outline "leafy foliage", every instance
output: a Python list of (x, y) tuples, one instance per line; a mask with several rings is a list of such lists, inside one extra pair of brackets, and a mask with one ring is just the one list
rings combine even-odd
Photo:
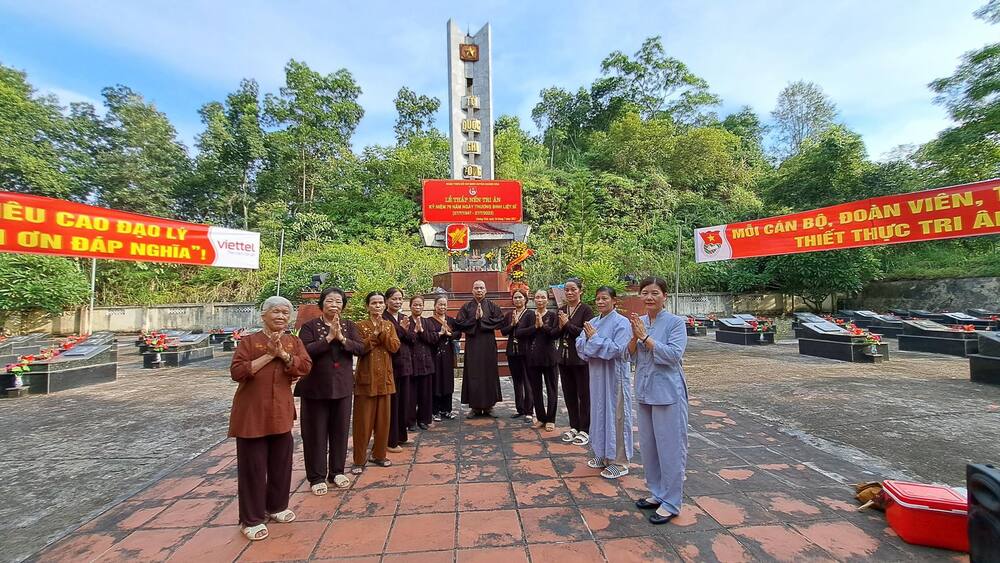
[(44, 312), (56, 314), (84, 303), (89, 298), (90, 288), (88, 277), (82, 273), (76, 260), (54, 257), (0, 253), (0, 327), (14, 314), (27, 315), (33, 313)]
[[(594, 65), (600, 76), (589, 84), (544, 87), (530, 115), (539, 134), (526, 131), (516, 117), (501, 115), (493, 125), (497, 176), (522, 181), (525, 221), (533, 225), (529, 245), (539, 252), (525, 267), (528, 283), (536, 288), (580, 275), (588, 291), (652, 273), (671, 277), (680, 245), (679, 284), (684, 291), (780, 291), (800, 293), (814, 304), (831, 293), (855, 291), (873, 279), (946, 275), (997, 275), (997, 237), (699, 264), (693, 262), (692, 228), (734, 222), (865, 198), (1000, 176), (999, 43), (965, 54), (954, 73), (929, 85), (956, 124), (928, 143), (901, 149), (885, 162), (871, 162), (861, 136), (836, 122), (836, 107), (817, 84), (795, 80), (782, 91), (767, 122), (750, 106), (717, 117), (720, 100), (694, 70), (668, 53), (659, 37), (650, 37), (630, 55), (616, 50)], [(314, 273), (331, 272), (333, 283), (361, 294), (399, 284), (410, 293), (430, 290), (433, 274), (446, 268), (443, 252), (422, 248), (418, 236), (422, 179), (449, 177), (449, 141), (433, 124), (441, 101), (401, 86), (396, 97), (395, 145), (354, 148), (351, 140), (362, 117), (361, 88), (347, 68), (323, 75), (301, 61), (290, 60), (279, 92), (263, 93), (254, 79), (242, 80), (225, 98), (205, 103), (199, 111), (203, 128), (191, 158), (165, 115), (139, 93), (121, 85), (104, 89), (103, 112), (81, 102), (62, 109), (55, 98), (38, 96), (22, 71), (0, 66), (0, 179), (4, 189), (98, 203), (121, 209), (260, 231), (264, 247), (260, 271), (245, 271), (145, 263), (101, 262), (97, 298), (107, 304), (259, 299), (276, 291), (278, 243), (284, 237), (281, 293), (293, 299)], [(72, 260), (0, 256), (37, 279), (66, 281), (65, 303), (74, 303), (81, 274)], [(31, 286), (0, 310), (42, 309), (59, 301)], [(995, 24), (1000, 18), (997, 0), (990, 0), (976, 15)], [(770, 159), (763, 144), (776, 139)]]

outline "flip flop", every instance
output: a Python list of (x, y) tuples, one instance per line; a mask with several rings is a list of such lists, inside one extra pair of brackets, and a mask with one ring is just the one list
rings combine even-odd
[(254, 526), (242, 527), (241, 531), (246, 538), (251, 541), (257, 541), (262, 540), (268, 537), (269, 533), (265, 524), (262, 523)]

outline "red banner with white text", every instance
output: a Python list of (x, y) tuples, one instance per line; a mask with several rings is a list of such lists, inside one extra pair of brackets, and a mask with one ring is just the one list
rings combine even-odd
[(423, 220), (428, 223), (518, 223), (522, 221), (523, 210), (522, 199), (522, 190), (520, 182), (511, 180), (456, 180), (434, 179), (423, 181)]
[(862, 200), (776, 217), (695, 229), (696, 262), (701, 262), (798, 253), (985, 235), (1000, 233), (1000, 178), (982, 182)]
[(56, 199), (11, 192), (0, 192), (0, 252), (42, 254), (72, 257), (86, 257), (119, 260), (143, 261), (253, 269), (259, 268), (260, 237), (258, 233), (184, 222), (125, 212)]

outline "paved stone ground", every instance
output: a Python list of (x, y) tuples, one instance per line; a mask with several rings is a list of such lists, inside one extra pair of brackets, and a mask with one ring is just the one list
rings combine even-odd
[[(640, 466), (619, 482), (607, 482), (585, 465), (586, 451), (560, 442), (557, 433), (538, 433), (511, 419), (446, 421), (423, 433), (387, 469), (370, 467), (350, 489), (316, 497), (307, 492), (300, 452), (296, 452), (292, 503), (298, 522), (272, 525), (270, 539), (250, 545), (239, 533), (236, 524), (234, 442), (222, 441), (233, 387), (226, 374), (228, 357), (155, 375), (128, 367), (117, 383), (45, 397), (1, 403), (0, 421), (23, 437), (1, 461), (8, 477), (0, 487), (0, 513), (17, 528), (0, 539), (2, 559), (21, 560), (66, 530), (73, 532), (34, 556), (32, 560), (315, 560), (354, 556), (360, 561), (591, 560), (598, 561), (711, 560), (964, 560), (955, 553), (909, 546), (893, 535), (881, 513), (857, 513), (847, 483), (901, 473), (959, 485), (966, 458), (997, 460), (997, 405), (1000, 389), (969, 384), (967, 360), (901, 353), (889, 364), (873, 368), (798, 357), (794, 345), (748, 348), (715, 343), (710, 337), (692, 340), (686, 360), (691, 390), (691, 449), (683, 515), (667, 526), (652, 527), (630, 501), (644, 493)], [(963, 435), (970, 428), (978, 428), (979, 436)], [(507, 402), (497, 412), (512, 412)]]
[(107, 509), (109, 505), (130, 497), (179, 466), (217, 444), (225, 436), (234, 386), (228, 375), (229, 353), (179, 369), (141, 370), (141, 358), (128, 339), (119, 341), (119, 376), (117, 382), (40, 396), (0, 401), (0, 425), (3, 429), (3, 446), (0, 456), (0, 516), (6, 527), (0, 538), (0, 561), (21, 560), (53, 540)]

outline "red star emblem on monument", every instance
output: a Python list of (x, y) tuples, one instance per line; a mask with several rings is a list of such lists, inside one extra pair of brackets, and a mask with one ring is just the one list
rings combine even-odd
[(445, 239), (446, 245), (446, 249), (450, 251), (465, 251), (469, 249), (470, 244), (470, 235), (469, 226), (465, 224), (451, 224), (447, 226)]

